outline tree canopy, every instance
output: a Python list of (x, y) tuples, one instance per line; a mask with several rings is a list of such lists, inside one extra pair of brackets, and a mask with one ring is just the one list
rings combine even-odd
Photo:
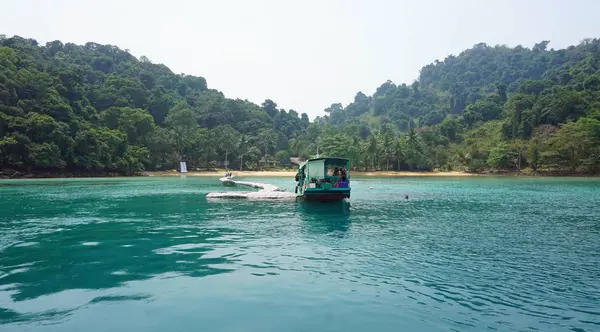
[(275, 157), (277, 152), (289, 150), (289, 141), (307, 129), (309, 125), (308, 115), (291, 110), (279, 109), (274, 101), (267, 100), (260, 106), (245, 100), (226, 98), (221, 92), (208, 88), (205, 78), (175, 74), (163, 65), (154, 64), (146, 57), (137, 58), (115, 46), (92, 43), (78, 45), (56, 41), (40, 46), (35, 40), (16, 37), (0, 39), (0, 167), (26, 168), (32, 170), (59, 169), (69, 170), (129, 172), (175, 168), (179, 160), (187, 161), (190, 168), (221, 166), (226, 153), (231, 161), (240, 161), (240, 167), (259, 167)]
[(306, 159), (319, 149), (321, 154), (351, 158), (354, 168), (368, 170), (522, 170), (598, 173), (600, 169), (600, 40), (591, 38), (562, 50), (548, 49), (549, 41), (542, 41), (529, 48), (523, 47), (491, 46), (481, 43), (459, 54), (423, 67), (417, 80), (411, 84), (397, 84), (387, 80), (370, 96), (358, 91), (351, 104), (333, 103), (324, 110), (324, 115), (311, 122), (306, 114), (279, 108), (275, 101), (267, 99), (260, 105), (244, 100), (227, 98), (219, 91), (210, 88), (204, 78), (171, 72), (166, 66), (152, 63), (147, 57), (137, 58), (115, 46), (90, 43), (79, 45), (55, 41), (40, 45), (35, 40), (16, 37), (0, 37), (0, 167), (32, 170), (99, 171), (133, 172), (176, 168), (179, 161), (188, 161), (188, 169), (222, 167), (226, 157), (231, 167), (246, 169), (289, 166), (291, 155)]
[[(354, 101), (345, 107), (335, 103), (325, 111), (329, 114), (315, 120), (323, 126), (321, 137), (328, 137), (333, 133), (353, 139), (354, 145), (346, 147), (345, 156), (356, 156), (355, 146), (361, 147), (359, 166), (372, 169), (387, 169), (391, 167), (404, 170), (430, 170), (434, 169), (479, 171), (490, 170), (520, 170), (529, 166), (532, 170), (583, 172), (598, 172), (600, 164), (597, 148), (600, 110), (600, 39), (585, 39), (580, 44), (560, 50), (546, 49), (550, 41), (542, 41), (530, 49), (524, 47), (490, 46), (480, 43), (456, 56), (449, 56), (443, 61), (437, 61), (421, 69), (419, 79), (410, 85), (397, 85), (390, 81), (383, 83), (371, 97), (361, 92), (356, 94)], [(339, 152), (339, 145), (325, 139), (322, 152)], [(347, 138), (341, 136), (335, 139), (339, 142)]]

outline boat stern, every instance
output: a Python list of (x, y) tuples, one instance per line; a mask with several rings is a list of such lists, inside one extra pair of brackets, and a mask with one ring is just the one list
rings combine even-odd
[(306, 189), (306, 190), (302, 196), (303, 198), (308, 200), (327, 201), (335, 201), (350, 198), (350, 192), (351, 194), (350, 188), (334, 188), (325, 190), (316, 188)]

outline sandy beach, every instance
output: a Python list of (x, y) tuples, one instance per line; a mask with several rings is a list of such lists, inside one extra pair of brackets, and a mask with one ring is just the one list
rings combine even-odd
[[(358, 172), (356, 171), (351, 173), (351, 176), (356, 177), (421, 177), (419, 176), (428, 177), (456, 177), (477, 176), (477, 174), (462, 172), (396, 172), (392, 171), (368, 172)], [(297, 173), (294, 171), (233, 171), (234, 176), (239, 177), (294, 177)], [(190, 172), (184, 174), (187, 176), (221, 177), (222, 177), (225, 171), (201, 172)], [(144, 172), (150, 176), (180, 176), (180, 172), (166, 171), (157, 171), (153, 172)]]
[[(294, 177), (297, 172), (289, 171), (232, 171), (233, 175), (237, 177)], [(186, 176), (211, 177), (223, 177), (225, 172), (224, 170), (222, 171), (194, 171), (185, 173)], [(179, 172), (167, 171), (147, 171), (146, 174), (150, 176), (157, 176), (161, 177), (166, 176), (178, 176), (183, 175)]]
[(478, 176), (478, 174), (463, 172), (454, 171), (448, 172), (410, 172), (404, 171), (400, 172), (396, 171), (379, 171), (377, 172), (352, 172), (352, 175), (362, 177), (360, 176), (370, 177), (368, 176), (379, 177), (422, 177), (461, 177)]

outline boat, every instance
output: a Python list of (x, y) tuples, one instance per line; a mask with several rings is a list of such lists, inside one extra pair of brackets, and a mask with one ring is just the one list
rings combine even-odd
[(236, 177), (230, 172), (226, 172), (225, 177), (221, 178), (220, 180), (224, 186), (235, 186), (236, 184), (234, 180), (233, 182), (233, 178)]
[(297, 196), (307, 200), (328, 201), (333, 201), (342, 200), (350, 197), (351, 190), (350, 185), (350, 162), (347, 158), (333, 157), (317, 157), (306, 161), (299, 166), (296, 176), (297, 185), (295, 191)]

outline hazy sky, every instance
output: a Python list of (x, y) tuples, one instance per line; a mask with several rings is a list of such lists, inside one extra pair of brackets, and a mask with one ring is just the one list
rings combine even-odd
[(350, 103), (358, 90), (371, 95), (379, 85), (389, 79), (397, 83), (410, 83), (416, 79), (422, 66), (480, 43), (532, 46), (536, 42), (547, 39), (551, 41), (550, 47), (559, 48), (574, 44), (587, 37), (600, 37), (600, 0), (437, 0), (394, 1), (390, 0), (354, 1), (350, 0), (315, 1), (259, 0), (164, 1), (144, 0), (0, 0), (0, 33), (37, 39), (41, 43), (57, 39), (82, 44), (91, 41), (119, 46), (137, 56), (145, 55), (154, 63), (164, 63), (175, 72), (206, 77), (209, 87), (223, 91), (227, 97), (247, 99), (260, 104), (266, 98), (273, 99), (280, 107), (308, 113), (312, 117), (323, 114), (323, 109), (335, 102)]

